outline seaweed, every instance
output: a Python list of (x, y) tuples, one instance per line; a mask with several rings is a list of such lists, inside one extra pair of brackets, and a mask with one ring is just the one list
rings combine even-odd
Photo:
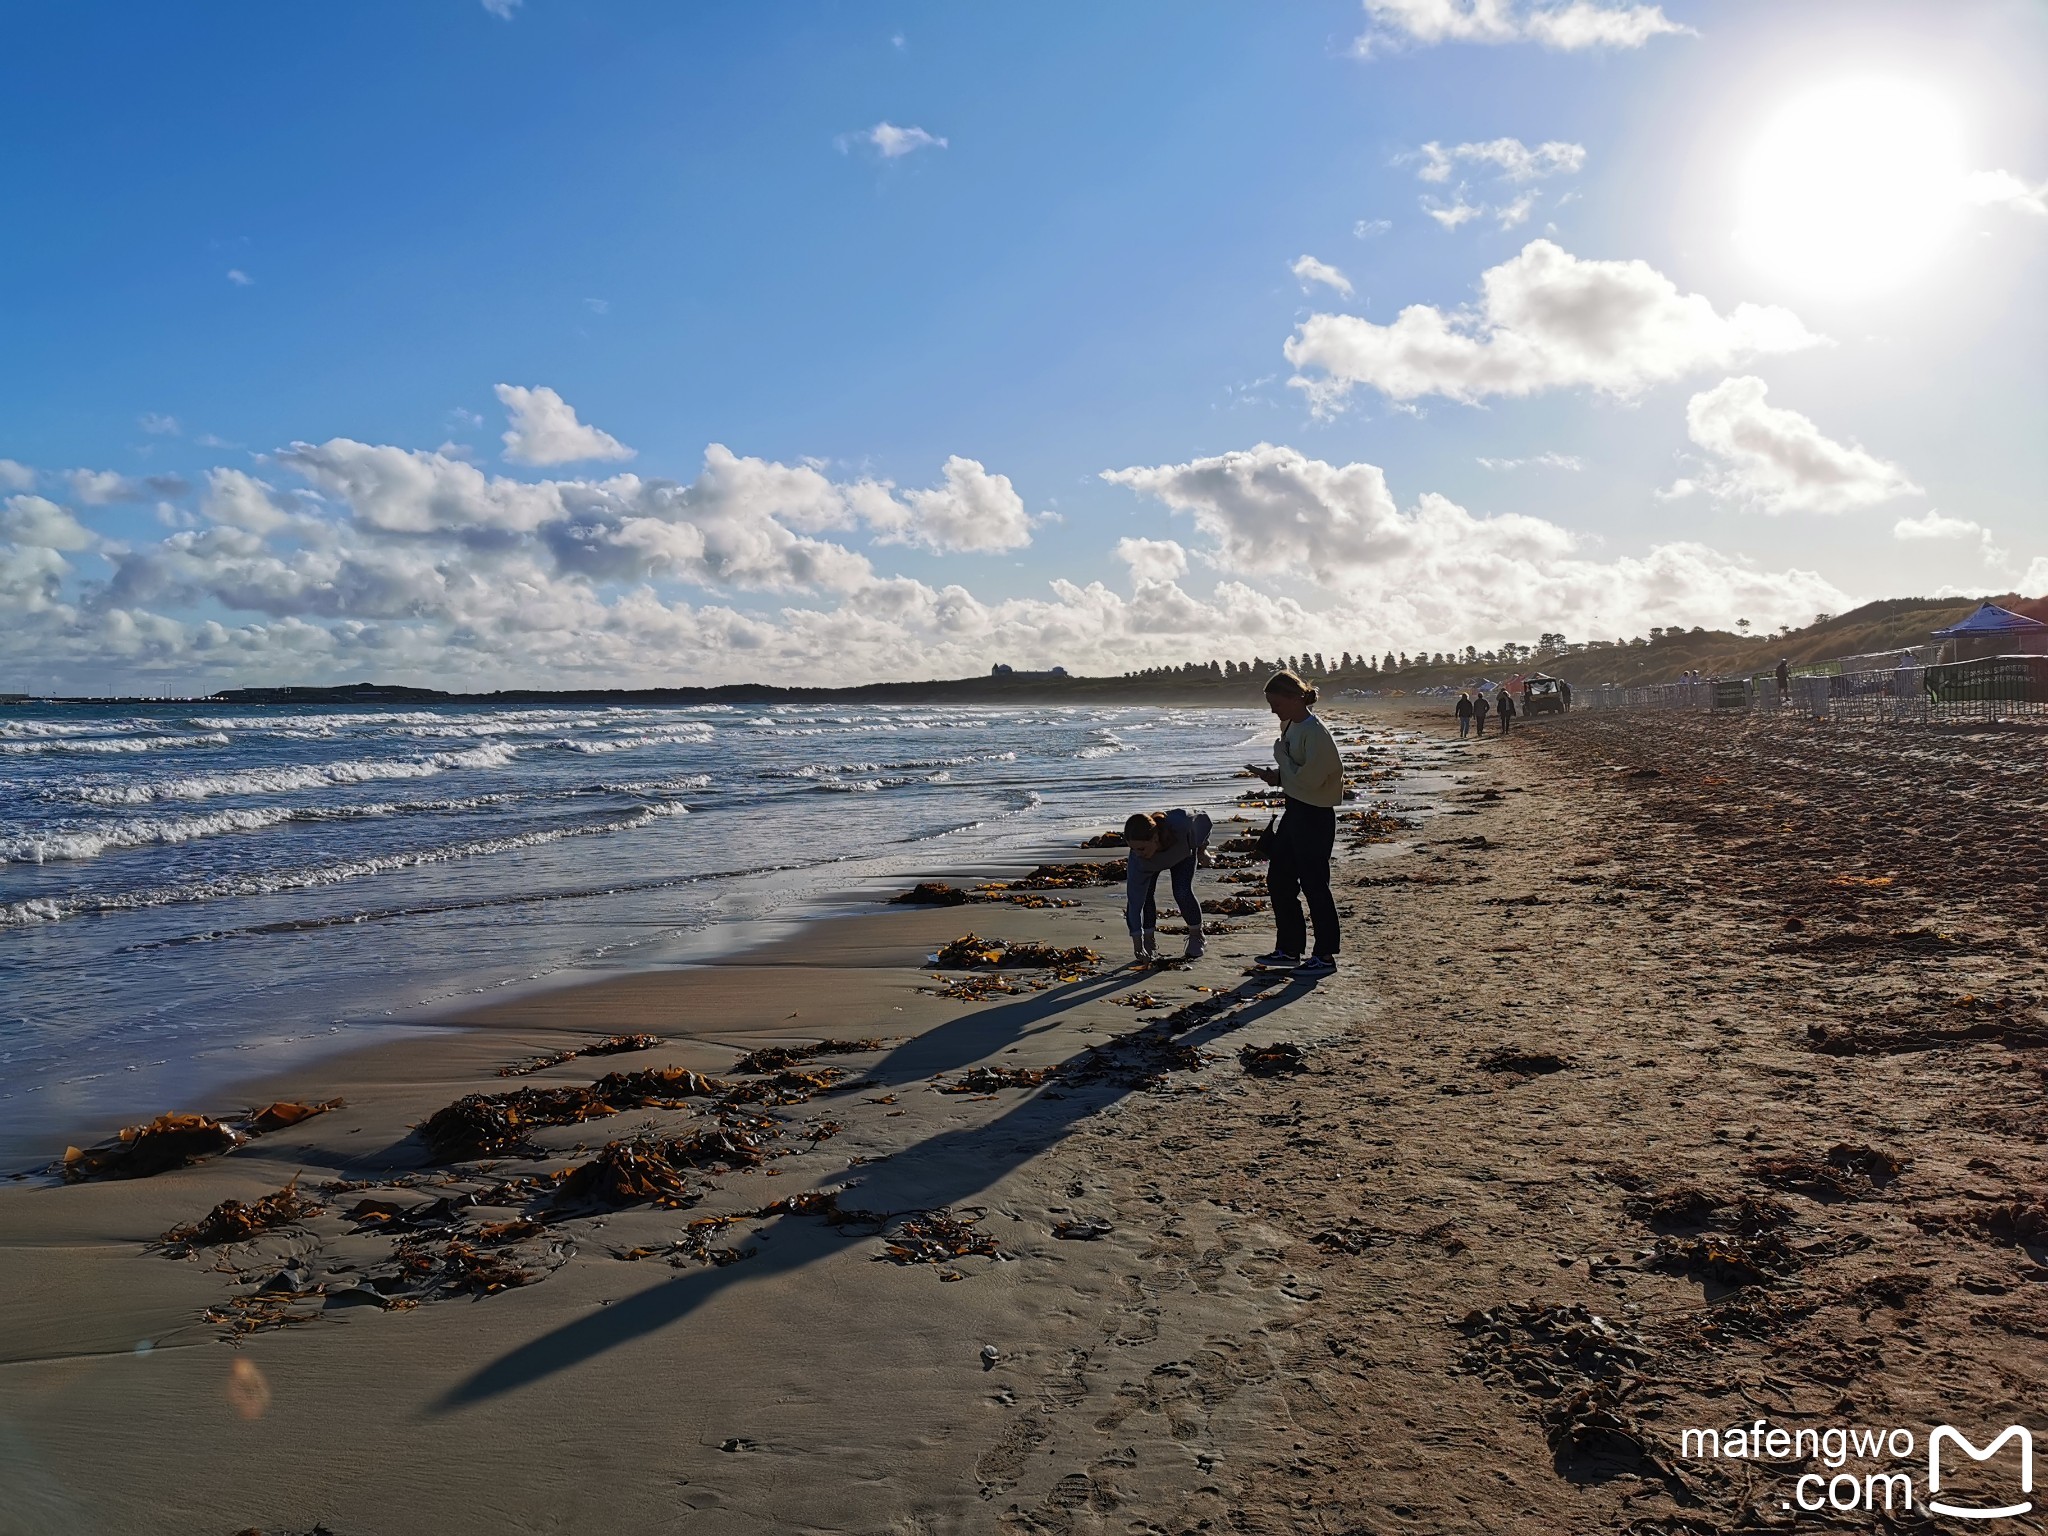
[(665, 1043), (662, 1037), (649, 1034), (615, 1034), (586, 1045), (563, 1050), (499, 1068), (497, 1076), (505, 1077), (527, 1075), (577, 1058), (615, 1054), (650, 1049)]
[(145, 1124), (123, 1128), (116, 1137), (88, 1148), (67, 1147), (61, 1165), (62, 1176), (72, 1182), (103, 1178), (144, 1178), (233, 1150), (250, 1140), (342, 1106), (342, 1099), (319, 1102), (278, 1101), (240, 1116), (218, 1120), (202, 1114), (166, 1113)]
[(251, 1203), (226, 1199), (197, 1221), (178, 1225), (165, 1232), (159, 1241), (170, 1256), (181, 1256), (200, 1248), (249, 1240), (263, 1233), (321, 1213), (326, 1207), (298, 1193), (296, 1176), (280, 1189)]

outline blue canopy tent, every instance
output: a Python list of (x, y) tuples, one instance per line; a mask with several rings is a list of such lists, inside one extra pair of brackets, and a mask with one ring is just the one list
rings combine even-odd
[(1961, 661), (1993, 656), (2048, 653), (2048, 624), (2008, 610), (1987, 600), (1972, 614), (1955, 625), (1933, 632), (1933, 638), (1952, 641), (1952, 660)]

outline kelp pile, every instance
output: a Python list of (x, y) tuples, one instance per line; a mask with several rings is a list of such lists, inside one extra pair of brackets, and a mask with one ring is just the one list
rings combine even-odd
[(421, 1139), (439, 1160), (458, 1160), (517, 1150), (525, 1145), (529, 1132), (542, 1127), (572, 1124), (644, 1107), (677, 1108), (691, 1098), (715, 1097), (729, 1091), (731, 1085), (685, 1069), (652, 1069), (630, 1073), (613, 1073), (589, 1085), (523, 1089), (499, 1094), (470, 1094), (437, 1112), (419, 1127)]
[(1030, 1069), (981, 1066), (970, 1069), (955, 1079), (935, 1078), (931, 1084), (937, 1091), (950, 1094), (986, 1094), (1005, 1087), (1037, 1086), (1045, 1082), (1050, 1074), (1050, 1069)]
[(615, 1034), (583, 1046), (568, 1049), (499, 1068), (498, 1075), (502, 1077), (528, 1075), (577, 1058), (633, 1052), (657, 1047), (665, 1043), (662, 1037), (650, 1034)]
[(200, 1248), (245, 1241), (272, 1230), (293, 1224), (324, 1211), (325, 1207), (298, 1192), (296, 1176), (282, 1188), (249, 1204), (233, 1199), (224, 1200), (199, 1220), (175, 1226), (163, 1234), (159, 1244), (169, 1256), (182, 1256)]
[(115, 1138), (88, 1148), (67, 1147), (60, 1167), (64, 1179), (73, 1182), (104, 1178), (144, 1178), (233, 1150), (249, 1141), (342, 1106), (342, 1099), (320, 1102), (279, 1101), (240, 1116), (219, 1120), (200, 1114), (168, 1113), (142, 1125), (122, 1129)]
[(1066, 971), (1090, 969), (1101, 964), (1101, 956), (1088, 947), (1061, 948), (1033, 942), (1012, 944), (1000, 939), (984, 939), (970, 932), (950, 942), (928, 960), (928, 969), (1022, 968), (1055, 969)]
[(970, 891), (942, 882), (923, 882), (890, 899), (892, 904), (931, 906), (955, 906), (969, 904), (1008, 904), (1029, 909), (1065, 908), (1077, 905), (1073, 901), (1039, 894), (1036, 889), (1011, 889), (1009, 882), (987, 882)]

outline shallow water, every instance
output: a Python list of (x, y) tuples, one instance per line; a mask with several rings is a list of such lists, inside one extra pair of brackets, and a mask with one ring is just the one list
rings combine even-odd
[(1237, 765), (1268, 750), (1264, 712), (1157, 708), (732, 707), (575, 709), (230, 707), (11, 706), (0, 712), (0, 1159), (18, 1160), (90, 1127), (166, 1107), (205, 1107), (226, 1082), (480, 993), (589, 965), (654, 962), (717, 946), (743, 924), (815, 911), (829, 894), (868, 878), (978, 862), (1168, 802), (1223, 803)]

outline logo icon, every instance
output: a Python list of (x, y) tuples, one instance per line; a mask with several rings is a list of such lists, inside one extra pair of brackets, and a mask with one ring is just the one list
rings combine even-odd
[(1996, 1508), (1981, 1508), (1952, 1505), (1931, 1497), (1941, 1489), (1941, 1455), (1944, 1440), (1952, 1440), (1957, 1448), (1977, 1463), (1987, 1461), (2010, 1440), (2019, 1439), (2021, 1460), (2020, 1491), (2031, 1495), (2033, 1475), (2033, 1450), (2030, 1430), (2020, 1425), (2009, 1426), (1981, 1450), (1952, 1426), (1940, 1425), (1931, 1432), (1928, 1439), (1929, 1468), (1928, 1491), (1930, 1498), (1927, 1507), (1931, 1513), (1963, 1519), (1987, 1519), (2020, 1516), (2033, 1510), (2031, 1500)]

